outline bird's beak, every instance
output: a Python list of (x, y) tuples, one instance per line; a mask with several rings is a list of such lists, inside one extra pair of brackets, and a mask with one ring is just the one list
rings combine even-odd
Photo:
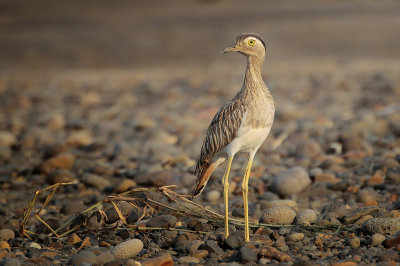
[(225, 53), (236, 52), (240, 50), (240, 48), (236, 46), (232, 46), (234, 47), (229, 47), (224, 50), (223, 53)]

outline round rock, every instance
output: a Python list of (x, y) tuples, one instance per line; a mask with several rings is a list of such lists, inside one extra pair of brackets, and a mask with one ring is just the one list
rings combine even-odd
[(0, 240), (8, 241), (9, 239), (13, 239), (15, 236), (14, 231), (13, 231), (9, 229), (4, 229), (0, 230)]
[(376, 233), (371, 236), (371, 246), (374, 246), (382, 244), (385, 239), (386, 239), (385, 236), (379, 233)]
[(296, 217), (296, 224), (307, 224), (307, 225), (311, 224), (315, 222), (317, 218), (315, 211), (308, 209), (303, 211)]
[(302, 233), (294, 232), (296, 233), (291, 233), (287, 238), (288, 241), (296, 242), (297, 241), (302, 241), (304, 238), (304, 234)]
[(114, 255), (115, 259), (126, 259), (131, 258), (137, 255), (143, 248), (143, 243), (141, 240), (137, 239), (131, 239), (126, 241), (119, 244), (111, 249), (111, 253)]
[(283, 197), (287, 197), (300, 192), (305, 188), (311, 183), (310, 177), (305, 169), (301, 167), (293, 167), (278, 174), (273, 180), (271, 184), (271, 189), (278, 194)]
[(296, 215), (295, 211), (291, 208), (287, 206), (274, 206), (264, 211), (260, 219), (260, 223), (275, 224), (291, 224), (293, 221)]
[(319, 143), (314, 140), (306, 140), (299, 143), (298, 144), (296, 148), (296, 156), (299, 157), (304, 157), (313, 158), (320, 154), (321, 152), (321, 148), (319, 144)]
[(352, 237), (354, 238), (350, 238), (348, 241), (349, 245), (353, 248), (358, 248), (360, 245), (360, 239), (357, 237)]
[(14, 258), (6, 258), (1, 261), (0, 262), (0, 266), (19, 266), (21, 265), (20, 261)]
[(212, 190), (207, 193), (206, 197), (205, 197), (208, 202), (215, 202), (220, 198), (221, 194), (218, 190)]
[(97, 262), (96, 256), (92, 251), (84, 250), (86, 251), (82, 251), (72, 256), (69, 261), (68, 264), (72, 265), (91, 264), (96, 264)]
[(400, 218), (373, 218), (368, 220), (363, 224), (362, 228), (371, 234), (379, 233), (383, 235), (389, 235), (389, 236), (395, 233), (400, 230)]

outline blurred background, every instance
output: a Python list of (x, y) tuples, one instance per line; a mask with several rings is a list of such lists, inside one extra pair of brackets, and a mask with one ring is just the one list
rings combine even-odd
[(238, 57), (227, 57), (218, 53), (227, 46), (233, 44), (236, 34), (244, 32), (256, 32), (264, 37), (268, 46), (268, 70), (292, 66), (296, 68), (313, 67), (317, 69), (334, 64), (346, 66), (359, 63), (372, 68), (388, 67), (384, 64), (398, 64), (400, 56), (400, 38), (398, 32), (400, 21), (400, 1), (317, 1), (313, 0), (295, 1), (241, 1), (237, 0), (217, 1), (180, 0), (164, 1), (127, 1), (123, 0), (111, 1), (59, 1), (41, 0), (37, 1), (9, 0), (1, 0), (0, 5), (0, 70), (18, 69), (29, 70), (80, 69), (84, 68), (99, 69), (113, 69), (118, 68), (145, 69), (180, 67), (193, 67), (197, 70), (215, 65), (238, 62)]

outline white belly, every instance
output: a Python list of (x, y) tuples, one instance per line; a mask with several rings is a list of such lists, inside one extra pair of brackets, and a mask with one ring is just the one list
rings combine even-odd
[(228, 156), (232, 156), (239, 152), (249, 152), (249, 153), (253, 152), (255, 153), (261, 145), (264, 142), (270, 131), (270, 127), (262, 128), (241, 127), (238, 131), (236, 138), (227, 146), (227, 150)]

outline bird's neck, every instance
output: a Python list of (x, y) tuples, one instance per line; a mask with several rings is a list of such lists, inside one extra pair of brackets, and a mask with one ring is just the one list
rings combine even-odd
[(247, 61), (247, 67), (245, 76), (244, 81), (244, 88), (248, 88), (249, 89), (259, 87), (260, 84), (264, 85), (264, 84), (261, 73), (262, 68), (264, 60), (264, 58), (259, 58), (252, 56), (248, 56)]

